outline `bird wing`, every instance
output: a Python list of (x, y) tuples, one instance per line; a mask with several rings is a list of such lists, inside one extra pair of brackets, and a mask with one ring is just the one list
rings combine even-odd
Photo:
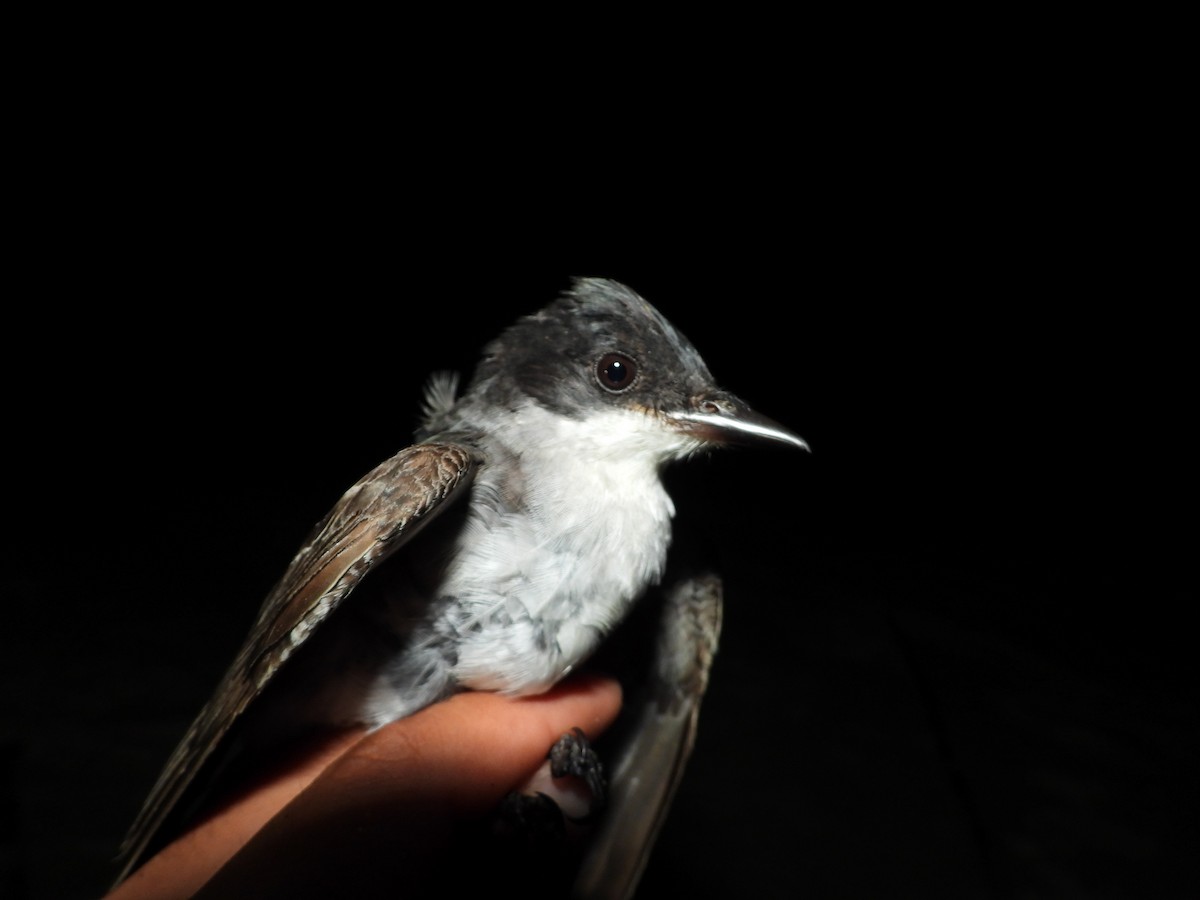
[(609, 797), (604, 813), (589, 840), (585, 857), (578, 868), (571, 896), (577, 900), (622, 900), (633, 895), (681, 780), (696, 737), (700, 708), (719, 640), (723, 603), (723, 587), (720, 577), (708, 572), (679, 578), (664, 589), (652, 665), (647, 682), (626, 701), (619, 730), (616, 758), (608, 760)]
[(469, 446), (453, 443), (426, 443), (408, 447), (375, 468), (349, 489), (315, 528), (261, 608), (251, 632), (212, 698), (199, 714), (169, 760), (121, 846), (120, 855), (125, 861), (118, 883), (139, 865), (147, 848), (194, 778), (250, 703), (258, 697), (290, 655), (308, 639), (374, 566), (385, 560), (460, 495), (471, 482), (480, 457)]

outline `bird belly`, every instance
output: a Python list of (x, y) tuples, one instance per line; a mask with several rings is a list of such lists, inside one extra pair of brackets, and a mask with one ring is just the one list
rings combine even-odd
[(648, 586), (660, 579), (670, 538), (671, 502), (656, 480), (639, 504), (571, 505), (569, 514), (514, 516), (509, 528), (492, 522), (487, 536), (474, 535), (446, 582), (449, 591), (457, 600), (446, 608), (436, 626), (456, 650), (452, 676), (465, 688), (531, 695), (547, 690), (587, 659)]
[[(660, 580), (670, 540), (673, 505), (654, 469), (634, 465), (626, 472), (614, 466), (604, 483), (587, 483), (599, 469), (559, 468), (557, 477), (542, 477), (539, 490), (527, 490), (519, 507), (502, 502), (503, 491), (487, 482), (486, 473), (476, 486), (468, 515), (455, 533), (439, 577), (425, 588), (434, 599), (413, 623), (414, 603), (403, 601), (394, 632), (408, 631), (403, 646), (374, 679), (364, 705), (370, 721), (380, 723), (412, 713), (414, 695), (425, 705), (461, 688), (525, 695), (545, 692), (586, 660), (650, 585)], [(596, 502), (579, 502), (580, 489)]]

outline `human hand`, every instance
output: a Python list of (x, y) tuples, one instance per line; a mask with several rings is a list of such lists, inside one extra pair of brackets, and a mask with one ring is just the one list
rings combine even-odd
[(612, 723), (620, 707), (620, 687), (610, 679), (587, 677), (569, 681), (538, 697), (510, 698), (483, 692), (463, 693), (367, 735), (363, 730), (346, 731), (308, 749), (159, 852), (110, 894), (109, 900), (186, 897), (369, 896), (385, 892), (390, 896), (453, 895), (453, 885), (466, 876), (479, 878), (463, 836), (482, 837), (483, 825), (505, 795), (520, 788), (538, 770), (556, 739), (578, 725), (593, 739)]

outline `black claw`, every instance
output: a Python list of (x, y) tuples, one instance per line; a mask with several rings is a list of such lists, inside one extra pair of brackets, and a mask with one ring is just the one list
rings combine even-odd
[(565, 847), (569, 832), (566, 824), (586, 825), (603, 809), (606, 798), (606, 782), (599, 757), (591, 747), (583, 731), (577, 727), (554, 743), (547, 755), (553, 778), (575, 777), (583, 781), (592, 795), (588, 812), (581, 817), (568, 816), (556, 800), (543, 792), (529, 793), (512, 792), (504, 797), (494, 820), (500, 834), (515, 838), (529, 850)]
[(605, 807), (607, 787), (602, 762), (591, 746), (582, 730), (577, 727), (562, 736), (551, 748), (548, 755), (552, 775), (557, 778), (568, 776), (578, 777), (586, 783), (592, 796), (591, 808), (587, 815), (571, 821), (582, 822), (589, 820)]
[(531, 846), (560, 846), (565, 839), (566, 829), (564, 815), (556, 802), (544, 793), (526, 794), (512, 792), (505, 797), (500, 808), (500, 820), (514, 834), (518, 835)]

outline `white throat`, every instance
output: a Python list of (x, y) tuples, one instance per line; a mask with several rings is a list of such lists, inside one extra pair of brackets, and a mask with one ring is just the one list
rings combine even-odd
[[(544, 691), (586, 657), (644, 590), (662, 577), (675, 508), (659, 477), (666, 462), (695, 448), (697, 442), (668, 429), (658, 418), (636, 411), (600, 411), (581, 420), (564, 418), (531, 403), (517, 411), (493, 436), (497, 453), (512, 453), (518, 462), (518, 473), (502, 465), (487, 468), (474, 488), (472, 513), (444, 587), (466, 618), (453, 623), (462, 642), (454, 677), (467, 687), (525, 693)], [(518, 483), (501, 483), (516, 474)]]

